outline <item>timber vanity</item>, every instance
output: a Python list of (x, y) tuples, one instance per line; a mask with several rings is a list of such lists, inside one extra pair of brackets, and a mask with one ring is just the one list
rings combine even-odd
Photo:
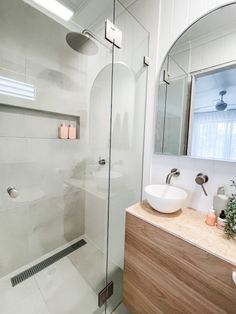
[(189, 208), (184, 209), (172, 214), (161, 214), (151, 208), (145, 201), (134, 205), (127, 209), (126, 218), (125, 256), (124, 279), (124, 303), (132, 314), (176, 314), (180, 313), (187, 314), (193, 313), (198, 314), (236, 314), (236, 286), (232, 278), (233, 271), (236, 271), (236, 240), (228, 240), (222, 231), (214, 227), (210, 227), (205, 224), (205, 215)]

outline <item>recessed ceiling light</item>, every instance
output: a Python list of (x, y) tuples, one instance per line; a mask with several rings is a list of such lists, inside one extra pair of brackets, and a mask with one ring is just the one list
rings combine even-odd
[(74, 12), (63, 5), (59, 2), (55, 0), (33, 0), (31, 1), (37, 4), (54, 14), (66, 21), (70, 20), (74, 13)]

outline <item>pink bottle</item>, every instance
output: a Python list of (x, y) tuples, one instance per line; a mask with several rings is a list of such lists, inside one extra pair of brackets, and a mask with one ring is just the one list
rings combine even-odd
[(70, 124), (68, 129), (69, 131), (68, 130), (69, 135), (69, 139), (76, 139), (76, 127), (71, 124)]
[(206, 217), (206, 221), (205, 219), (206, 224), (208, 224), (210, 226), (215, 226), (216, 224), (216, 217), (215, 212), (213, 208), (211, 208), (208, 212), (207, 216)]
[(62, 123), (58, 129), (58, 137), (61, 139), (68, 139), (68, 130), (69, 130), (67, 126), (66, 127), (65, 123)]

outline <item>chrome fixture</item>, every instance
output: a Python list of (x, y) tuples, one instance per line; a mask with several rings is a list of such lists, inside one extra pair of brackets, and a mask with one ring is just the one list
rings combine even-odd
[(98, 50), (98, 46), (97, 45), (94, 41), (93, 39), (96, 39), (94, 34), (89, 31), (90, 30), (85, 29), (81, 32), (83, 33), (73, 32), (69, 32), (66, 36), (66, 41), (69, 46), (74, 50), (83, 54), (88, 55), (93, 55), (97, 54)]
[(10, 197), (13, 198), (17, 198), (19, 194), (16, 188), (11, 186), (7, 188), (7, 191)]
[(149, 66), (151, 62), (151, 58), (147, 56), (144, 56), (143, 61), (144, 65)]
[(122, 42), (122, 34), (121, 30), (118, 29), (111, 21), (107, 19), (105, 23), (105, 39), (106, 39), (110, 42), (114, 44), (116, 47), (121, 48)]
[(167, 175), (166, 180), (166, 184), (168, 184), (168, 186), (171, 182), (172, 177), (175, 176), (173, 177), (178, 177), (180, 175), (180, 171), (176, 168), (171, 169), (171, 172)]
[(98, 45), (94, 42), (96, 41), (108, 49), (112, 49), (110, 48), (112, 47), (107, 45), (88, 29), (84, 29), (81, 33), (75, 32), (71, 32), (67, 33), (66, 37), (66, 41), (69, 46), (74, 50), (85, 55), (94, 55), (98, 53)]
[[(66, 37), (66, 41), (69, 46), (74, 50), (83, 54), (88, 55), (94, 55), (98, 53), (98, 45), (94, 42), (96, 41), (100, 43), (102, 45), (111, 50), (111, 46), (106, 45), (103, 41), (99, 39), (96, 35), (89, 30), (88, 29), (84, 29), (81, 33), (75, 32), (71, 32), (67, 33)], [(113, 24), (108, 20), (106, 20), (105, 25), (105, 39), (114, 44), (116, 47), (121, 48), (122, 40), (122, 32)]]
[(236, 271), (233, 271), (232, 274), (232, 278), (235, 285), (236, 285)]
[(105, 165), (106, 163), (105, 159), (100, 157), (99, 158), (99, 162), (98, 160), (99, 165)]
[(169, 77), (170, 79), (170, 77), (166, 70), (163, 70), (163, 79), (162, 77), (163, 82), (164, 82), (168, 85), (170, 85)]
[(208, 176), (201, 173), (197, 174), (197, 175), (195, 179), (195, 182), (202, 187), (203, 191), (205, 195), (205, 196), (209, 196), (208, 195), (204, 186), (204, 184), (208, 182), (209, 179)]

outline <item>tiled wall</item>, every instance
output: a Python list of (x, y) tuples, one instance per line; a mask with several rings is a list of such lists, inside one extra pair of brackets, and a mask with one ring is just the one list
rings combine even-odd
[[(67, 31), (64, 27), (28, 6), (22, 1), (15, 0), (11, 1), (2, 0), (0, 6), (0, 75), (34, 84), (36, 91), (36, 101), (29, 101), (10, 96), (0, 95), (0, 103), (22, 107), (26, 107), (81, 116), (81, 140), (57, 140), (57, 128), (60, 122), (67, 120), (66, 116), (56, 115), (18, 109), (10, 109), (0, 105), (0, 171), (1, 178), (0, 195), (0, 277), (14, 270), (78, 237), (84, 233), (84, 217), (85, 205), (84, 192), (80, 189), (72, 186), (64, 180), (77, 172), (75, 166), (83, 160), (84, 156), (86, 120), (86, 110), (85, 102), (87, 95), (86, 60), (82, 59), (68, 47), (65, 41), (65, 35)], [(9, 186), (14, 186), (19, 192), (19, 196), (15, 199), (11, 199), (6, 191)]]
[[(151, 167), (151, 183), (164, 183), (167, 175), (171, 168), (176, 167), (180, 169), (181, 174), (179, 178), (173, 179), (173, 183), (190, 191), (190, 196), (188, 201), (188, 205), (198, 210), (205, 211), (212, 205), (213, 195), (219, 185), (228, 184), (230, 179), (235, 178), (236, 174), (236, 168), (235, 163), (220, 161), (215, 161), (195, 159), (187, 157), (181, 157), (161, 156), (153, 155)], [(202, 0), (198, 1), (194, 0), (162, 0), (161, 3), (159, 40), (158, 41), (158, 55), (157, 72), (159, 71), (161, 64), (164, 59), (166, 54), (171, 46), (181, 33), (194, 21), (209, 11), (219, 6), (230, 2), (231, 1), (213, 0)], [(209, 181), (206, 185), (206, 189), (208, 190), (208, 197), (204, 196), (200, 187), (196, 185), (194, 180), (197, 173), (202, 172), (209, 176)]]
[(220, 0), (161, 0), (161, 4), (160, 21), (159, 28), (158, 51), (158, 66), (160, 66), (166, 54), (171, 46), (174, 42), (181, 34), (186, 28), (199, 18), (208, 12), (220, 6), (231, 2), (232, 1)]
[[(234, 61), (235, 59), (236, 48), (235, 44), (236, 36), (236, 29), (234, 25), (231, 25), (230, 28), (226, 28), (215, 32), (214, 31), (207, 35), (203, 34), (193, 41), (191, 41), (191, 49), (187, 43), (176, 47), (172, 51), (171, 55), (178, 64), (184, 69), (188, 72), (192, 72), (197, 71), (211, 67)], [(179, 71), (175, 74), (175, 68), (171, 65), (172, 66), (169, 70), (171, 76), (178, 75)]]

